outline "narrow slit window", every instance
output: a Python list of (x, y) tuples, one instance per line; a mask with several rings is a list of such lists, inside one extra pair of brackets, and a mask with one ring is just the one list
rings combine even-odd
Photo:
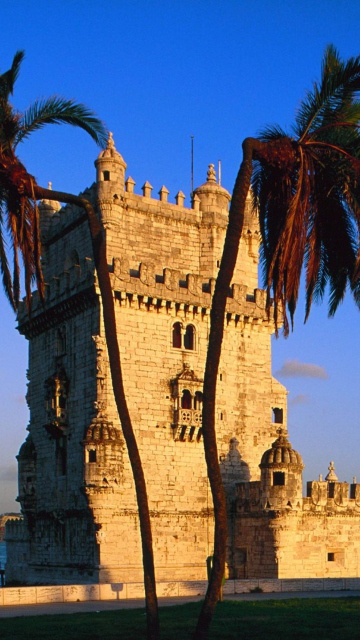
[(181, 331), (181, 324), (180, 322), (176, 322), (173, 326), (172, 337), (172, 346), (175, 348), (181, 348), (181, 342), (182, 338)]
[(185, 349), (190, 350), (194, 350), (194, 329), (193, 325), (187, 325), (184, 337), (184, 345)]
[(106, 170), (104, 171), (103, 172), (103, 180), (106, 181), (110, 181), (110, 171)]
[(62, 476), (66, 475), (67, 469), (67, 443), (65, 437), (62, 437), (56, 440), (56, 476)]
[(96, 450), (89, 450), (88, 455), (89, 463), (95, 463), (96, 461)]

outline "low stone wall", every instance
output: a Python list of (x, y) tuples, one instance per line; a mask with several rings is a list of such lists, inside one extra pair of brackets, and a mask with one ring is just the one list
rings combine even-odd
[[(46, 603), (107, 600), (119, 600), (144, 598), (144, 587), (142, 583), (114, 583), (112, 584), (74, 585), (20, 587), (7, 587), (0, 589), (0, 605), (4, 606), (9, 605), (41, 604)], [(360, 590), (360, 578), (340, 578), (338, 579), (262, 579), (240, 580), (227, 580), (223, 590), (226, 595), (245, 593), (261, 589), (262, 592), (273, 593), (286, 592)], [(207, 586), (207, 581), (192, 582), (157, 582), (157, 593), (159, 597), (196, 596), (205, 594)]]

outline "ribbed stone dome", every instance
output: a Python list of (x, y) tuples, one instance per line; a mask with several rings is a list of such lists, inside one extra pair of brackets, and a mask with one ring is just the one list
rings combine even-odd
[(225, 207), (231, 199), (230, 193), (226, 189), (219, 185), (216, 179), (216, 173), (213, 164), (210, 164), (207, 174), (207, 181), (203, 184), (195, 189), (193, 193), (200, 197), (205, 196), (214, 195), (222, 197), (224, 200)]
[(29, 434), (27, 438), (23, 444), (21, 446), (19, 452), (18, 457), (30, 458), (34, 454), (35, 450), (34, 444), (31, 435)]
[(291, 444), (287, 438), (285, 433), (281, 432), (278, 438), (272, 445), (271, 449), (265, 451), (261, 459), (260, 468), (271, 467), (285, 464), (286, 465), (291, 464), (302, 468), (303, 470), (304, 466), (301, 455), (293, 449)]
[(122, 441), (122, 436), (120, 430), (113, 427), (112, 424), (105, 421), (97, 421), (89, 426), (85, 438), (85, 442), (96, 443), (103, 442), (108, 440), (113, 441)]
[(106, 148), (100, 152), (98, 156), (98, 160), (104, 159), (108, 159), (117, 161), (126, 166), (126, 164), (123, 158), (120, 153), (116, 150), (113, 138), (113, 135), (110, 131), (109, 134)]

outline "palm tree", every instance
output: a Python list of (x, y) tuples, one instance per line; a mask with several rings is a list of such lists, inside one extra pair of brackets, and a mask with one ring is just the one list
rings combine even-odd
[(243, 226), (246, 196), (252, 183), (255, 205), (259, 212), (262, 237), (262, 254), (267, 292), (267, 308), (269, 316), (273, 305), (276, 332), (282, 320), (285, 334), (289, 331), (287, 308), (292, 323), (297, 302), (302, 264), (306, 270), (306, 320), (313, 300), (321, 300), (329, 284), (329, 314), (333, 314), (342, 300), (348, 284), (354, 295), (356, 303), (360, 306), (360, 268), (358, 261), (360, 221), (360, 104), (358, 100), (360, 89), (360, 57), (342, 61), (332, 45), (325, 49), (320, 83), (316, 83), (299, 107), (292, 136), (277, 127), (269, 127), (257, 138), (246, 138), (243, 143), (243, 158), (235, 184), (229, 214), (229, 220), (221, 263), (212, 302), (210, 334), (204, 382), (203, 415), (203, 436), (209, 478), (214, 502), (215, 523), (214, 567), (195, 633), (196, 640), (207, 638), (209, 627), (219, 594), (224, 570), (227, 532), (225, 498), (218, 461), (215, 430), (215, 404), (216, 382), (222, 342), (226, 300), (236, 261)]
[[(98, 144), (104, 145), (108, 136), (105, 127), (86, 106), (56, 97), (34, 103), (24, 114), (16, 113), (9, 101), (25, 52), (19, 51), (15, 56), (10, 70), (0, 76), (0, 266), (6, 295), (16, 311), (20, 295), (19, 272), (19, 253), (23, 259), (27, 300), (31, 300), (31, 283), (35, 278), (41, 297), (43, 290), (43, 281), (40, 264), (40, 249), (39, 217), (36, 201), (44, 198), (73, 204), (86, 210), (102, 302), (104, 323), (114, 395), (134, 477), (138, 505), (142, 545), (147, 618), (147, 634), (149, 639), (155, 640), (159, 639), (159, 627), (151, 528), (146, 486), (140, 457), (126, 402), (123, 384), (112, 290), (109, 276), (103, 230), (90, 202), (84, 198), (70, 194), (41, 188), (27, 171), (15, 152), (18, 143), (24, 140), (33, 132), (50, 123), (68, 123), (80, 127), (89, 133)], [(5, 249), (6, 232), (10, 238), (13, 255), (13, 275), (10, 270)]]

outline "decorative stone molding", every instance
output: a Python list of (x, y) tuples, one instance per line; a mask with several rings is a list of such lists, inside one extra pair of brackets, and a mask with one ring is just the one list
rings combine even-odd
[(195, 441), (199, 442), (202, 435), (202, 400), (203, 380), (197, 377), (194, 372), (187, 363), (184, 363), (182, 372), (177, 375), (171, 382), (172, 392), (172, 396), (174, 403), (174, 421), (172, 425), (174, 440), (194, 442)]
[(92, 337), (96, 347), (96, 398), (94, 402), (94, 407), (96, 414), (96, 419), (107, 419), (106, 387), (107, 374), (106, 369), (107, 364), (106, 359), (107, 348), (105, 339), (100, 336), (96, 335)]
[(151, 262), (147, 263), (148, 262), (142, 262), (140, 265), (140, 270), (139, 277), (141, 282), (149, 286), (154, 286), (155, 284), (155, 264)]

